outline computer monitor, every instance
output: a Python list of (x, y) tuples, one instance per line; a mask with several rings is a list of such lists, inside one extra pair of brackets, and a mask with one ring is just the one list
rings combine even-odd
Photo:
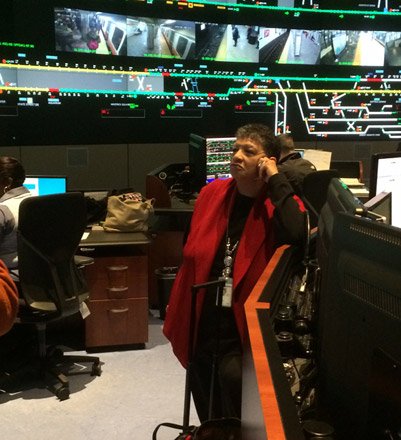
[(363, 215), (366, 211), (366, 209), (359, 199), (355, 197), (347, 186), (338, 178), (333, 178), (330, 182), (327, 192), (326, 201), (320, 212), (318, 223), (318, 251), (320, 258), (326, 258), (332, 241), (332, 233), (335, 216), (340, 212)]
[(189, 152), (188, 150), (190, 172), (192, 177), (191, 176), (192, 183), (191, 181), (192, 191), (197, 192), (205, 185), (206, 181), (206, 139), (202, 136), (192, 133), (191, 132), (189, 140)]
[(234, 137), (219, 137), (217, 138), (206, 138), (206, 182), (209, 183), (217, 178), (224, 179), (231, 177), (230, 166), (233, 148), (236, 138)]
[(192, 176), (193, 174), (193, 186), (197, 191), (207, 183), (209, 183), (218, 178), (223, 179), (231, 177), (230, 168), (230, 164), (235, 137), (204, 137), (191, 133), (189, 145), (189, 160)]
[(401, 330), (401, 230), (383, 223), (345, 213), (338, 213), (334, 221), (333, 238), (329, 252), (327, 272), (328, 281), (320, 293), (325, 299), (324, 321), (322, 322), (323, 332), (320, 336), (319, 376), (318, 399), (335, 430), (335, 438), (341, 440), (356, 440), (396, 438), (401, 431), (401, 345), (399, 339)]
[(356, 198), (345, 184), (338, 178), (332, 178), (328, 187), (326, 202), (321, 209), (318, 221), (318, 232), (316, 242), (316, 248), (317, 260), (320, 270), (320, 279), (319, 288), (320, 294), (318, 299), (317, 316), (317, 329), (319, 337), (317, 339), (317, 351), (321, 349), (322, 339), (325, 331), (326, 313), (329, 308), (327, 304), (327, 297), (325, 294), (328, 288), (329, 280), (328, 269), (329, 253), (334, 241), (333, 236), (333, 231), (335, 220), (340, 213), (348, 213), (352, 215), (365, 215), (366, 209), (360, 201)]
[(392, 193), (391, 222), (392, 226), (401, 227), (401, 151), (397, 152), (385, 153), (378, 153), (373, 155), (371, 161), (370, 188), (370, 198), (372, 198), (383, 191)]
[(35, 196), (49, 195), (52, 194), (65, 193), (67, 190), (67, 176), (39, 176), (27, 175), (23, 185)]

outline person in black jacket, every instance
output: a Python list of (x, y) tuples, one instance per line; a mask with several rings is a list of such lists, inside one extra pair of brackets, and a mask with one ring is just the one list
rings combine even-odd
[(234, 43), (234, 46), (237, 46), (237, 41), (239, 38), (239, 31), (237, 26), (234, 26), (233, 28), (232, 35)]
[(302, 198), (303, 194), (302, 186), (305, 176), (316, 171), (316, 167), (309, 161), (302, 158), (300, 153), (296, 151), (294, 141), (291, 135), (287, 134), (281, 134), (277, 138), (280, 148), (280, 158), (277, 165), (279, 171), (284, 173), (297, 195)]

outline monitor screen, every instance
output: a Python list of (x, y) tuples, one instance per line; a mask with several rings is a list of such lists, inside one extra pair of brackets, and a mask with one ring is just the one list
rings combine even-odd
[(65, 193), (67, 190), (67, 178), (64, 176), (27, 176), (24, 182), (24, 186), (35, 196), (49, 195), (52, 194)]
[(401, 152), (393, 152), (391, 153), (379, 153), (372, 156), (371, 164), (370, 187), (370, 197), (372, 198), (382, 192), (392, 192), (392, 197), (391, 216), (392, 226), (401, 227)]
[(191, 185), (194, 192), (198, 192), (205, 184), (206, 180), (206, 139), (203, 137), (193, 133), (191, 133), (189, 139), (189, 151), (188, 151), (190, 171), (192, 176), (192, 181)]
[(236, 137), (223, 137), (221, 138), (206, 138), (206, 182), (209, 183), (217, 178), (224, 179), (231, 177), (230, 169), (230, 165), (233, 147)]
[(218, 178), (223, 179), (231, 177), (230, 170), (230, 164), (235, 137), (205, 137), (194, 134), (190, 134), (189, 147), (189, 160), (192, 177), (192, 187), (194, 191), (199, 191), (205, 184), (209, 183)]
[(318, 223), (319, 243), (319, 249), (326, 256), (332, 241), (332, 235), (334, 220), (336, 216), (339, 212), (362, 215), (366, 210), (363, 204), (355, 197), (347, 186), (338, 178), (333, 178), (330, 183), (328, 188), (326, 201), (321, 210)]
[[(136, 143), (185, 142), (193, 129), (218, 136), (234, 133), (235, 128), (250, 122), (262, 122), (271, 126), (276, 134), (292, 131), (299, 141), (328, 140), (401, 139), (401, 131), (396, 119), (400, 109), (400, 41), (399, 22), (401, 13), (394, 10), (395, 4), (384, 13), (371, 5), (366, 9), (375, 13), (363, 13), (355, 2), (338, 16), (337, 2), (329, 0), (337, 9), (323, 13), (321, 2), (312, 0), (305, 9), (300, 1), (281, 0), (275, 7), (270, 0), (236, 0), (236, 4), (202, 1), (192, 8), (192, 2), (97, 0), (66, 1), (3, 0), (0, 40), (2, 59), (0, 66), (0, 145), (64, 145)], [(231, 36), (235, 27), (240, 36), (235, 47)], [(292, 4), (298, 10), (286, 11)]]
[(401, 282), (401, 230), (379, 222), (339, 212), (334, 223), (332, 245), (330, 249), (327, 269), (328, 281), (319, 294), (326, 299), (318, 313), (324, 315), (320, 338), (318, 399), (334, 427), (336, 439), (351, 439), (355, 440), (396, 438), (401, 426), (401, 400), (400, 396), (401, 376), (401, 347), (399, 341), (401, 329), (401, 295), (399, 287)]
[[(330, 183), (327, 192), (326, 202), (321, 209), (318, 221), (318, 233), (316, 245), (316, 250), (317, 258), (320, 269), (320, 291), (324, 292), (328, 287), (329, 280), (328, 275), (328, 269), (329, 253), (334, 241), (333, 236), (333, 230), (336, 219), (340, 213), (347, 213), (353, 215), (363, 215), (366, 209), (360, 201), (356, 198), (345, 184), (338, 178), (333, 178)], [(325, 295), (321, 293), (319, 300), (317, 325), (319, 337), (317, 343), (319, 352), (321, 343), (325, 330), (325, 314), (328, 308), (326, 303), (327, 299)]]

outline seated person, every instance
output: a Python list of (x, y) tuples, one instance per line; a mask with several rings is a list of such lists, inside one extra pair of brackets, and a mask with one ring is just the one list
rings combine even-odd
[(296, 151), (292, 136), (288, 134), (282, 134), (277, 137), (280, 148), (280, 158), (278, 162), (277, 167), (280, 172), (284, 173), (293, 188), (295, 193), (302, 198), (303, 193), (302, 186), (304, 177), (312, 172), (316, 171), (316, 167), (309, 161), (302, 158), (300, 153)]
[(0, 336), (4, 334), (9, 331), (12, 326), (16, 316), (18, 308), (18, 292), (16, 287), (4, 263), (0, 259)]
[(0, 257), (9, 269), (14, 269), (18, 267), (17, 250), (17, 233), (19, 205), (25, 198), (31, 196), (31, 192), (22, 185), (25, 179), (25, 170), (19, 161), (13, 157), (1, 156), (0, 159), (0, 248)]

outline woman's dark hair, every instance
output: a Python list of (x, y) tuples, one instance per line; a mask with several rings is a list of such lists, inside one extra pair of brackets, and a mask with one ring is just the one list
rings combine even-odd
[(16, 158), (7, 156), (0, 156), (0, 182), (4, 184), (4, 183), (9, 184), (11, 188), (22, 186), (25, 179), (25, 171), (22, 165)]
[(247, 124), (237, 129), (236, 136), (237, 139), (250, 139), (255, 141), (261, 144), (266, 153), (270, 157), (274, 157), (278, 160), (280, 156), (280, 148), (277, 141), (276, 137), (271, 129), (267, 126), (263, 124), (255, 123)]

